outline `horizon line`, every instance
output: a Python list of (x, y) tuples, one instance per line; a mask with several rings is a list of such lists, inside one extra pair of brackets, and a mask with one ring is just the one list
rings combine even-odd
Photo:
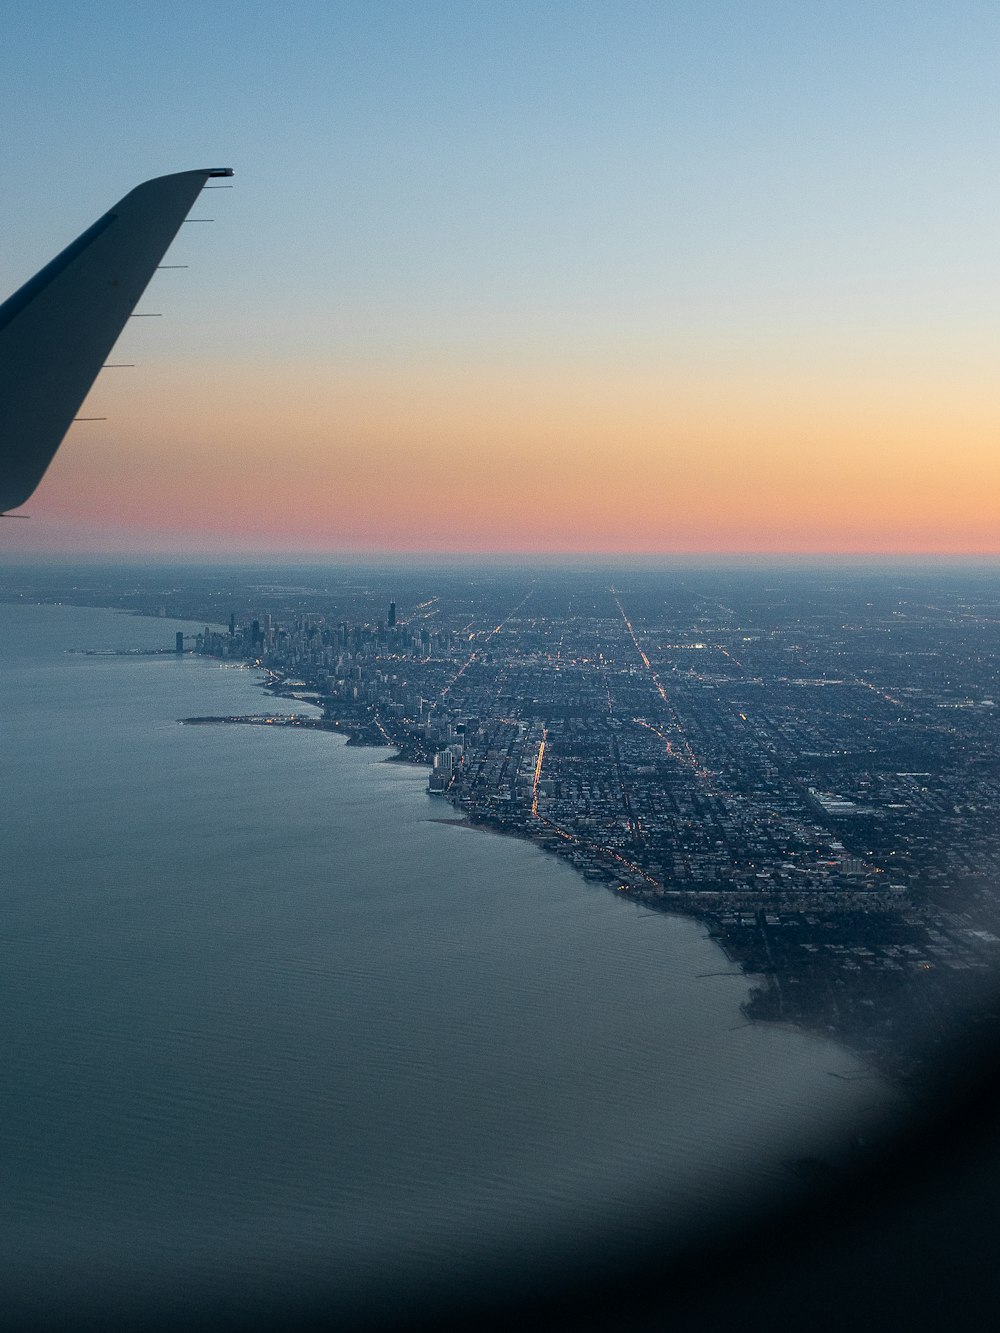
[(61, 550), (0, 552), (0, 566), (25, 566), (38, 563), (85, 563), (89, 562), (183, 564), (315, 564), (430, 563), (521, 564), (556, 565), (570, 563), (608, 564), (733, 563), (778, 563), (801, 562), (820, 564), (835, 562), (854, 564), (919, 563), (1000, 563), (1000, 551), (971, 552), (967, 551), (888, 552), (826, 551), (670, 551), (666, 552), (586, 551), (425, 551), (375, 550), (369, 551), (279, 550), (222, 552), (215, 550), (185, 552), (118, 549), (86, 551)]

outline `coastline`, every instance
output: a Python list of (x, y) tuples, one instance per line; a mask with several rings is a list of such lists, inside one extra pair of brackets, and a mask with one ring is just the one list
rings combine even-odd
[[(779, 1016), (772, 1012), (758, 1013), (753, 1010), (767, 1005), (774, 992), (773, 978), (766, 973), (750, 968), (733, 952), (728, 949), (719, 931), (713, 929), (713, 914), (703, 910), (678, 910), (671, 905), (646, 900), (616, 889), (613, 875), (609, 873), (600, 879), (584, 877), (577, 867), (571, 866), (583, 883), (602, 888), (658, 915), (696, 923), (735, 969), (717, 974), (739, 980), (748, 986), (748, 996), (739, 1004), (746, 1026), (791, 1030), (822, 1042), (834, 1042), (849, 1052), (863, 1066), (864, 1072), (848, 1079), (852, 1082), (885, 1079), (910, 1103), (916, 1105), (920, 1098), (920, 1088), (901, 1076), (893, 1065), (881, 1063), (866, 1046), (847, 1041), (839, 1031), (820, 1024), (812, 1024), (797, 1017)], [(542, 851), (553, 855), (552, 846), (527, 832), (471, 817), (467, 813), (459, 817), (428, 817), (427, 822), (462, 828), (531, 843)], [(834, 1071), (828, 1071), (833, 1078), (847, 1078)], [(400, 762), (399, 755), (384, 762)]]
[[(224, 1209), (227, 1238), (247, 1214), (238, 1176), (231, 1197), (201, 1158), (164, 1163), (159, 1140), (189, 1141), (174, 1128), (192, 1114), (203, 1118), (209, 1167), (240, 1143), (256, 1181), (261, 1160), (284, 1190), (290, 1142), (300, 1151), (304, 1197), (340, 1207), (350, 1236), (368, 1159), (401, 1188), (389, 1200), (393, 1216), (439, 1206), (441, 1163), (453, 1163), (492, 1200), (499, 1145), (505, 1177), (518, 1184), (510, 1215), (515, 1234), (524, 1226), (525, 1203), (561, 1207), (563, 1178), (595, 1166), (580, 1197), (616, 1200), (633, 1179), (642, 1190), (655, 1164), (672, 1192), (675, 1171), (699, 1202), (707, 1186), (785, 1188), (810, 1153), (839, 1170), (856, 1129), (874, 1123), (868, 1105), (896, 1105), (891, 1089), (849, 1084), (862, 1067), (841, 1045), (743, 1022), (744, 977), (693, 980), (729, 967), (692, 922), (659, 922), (583, 889), (579, 874), (525, 845), (464, 838), (427, 827), (426, 819), (492, 831), (425, 795), (426, 768), (388, 769), (397, 752), (385, 746), (347, 751), (346, 741), (305, 743), (289, 735), (181, 728), (181, 715), (299, 709), (253, 688), (259, 673), (218, 671), (215, 662), (101, 662), (67, 658), (59, 665), (68, 700), (94, 700), (101, 707), (56, 711), (46, 739), (55, 770), (72, 786), (59, 737), (87, 737), (82, 761), (95, 776), (94, 799), (79, 815), (84, 839), (113, 842), (123, 866), (135, 865), (135, 920), (148, 942), (141, 955), (118, 944), (119, 898), (97, 913), (82, 879), (79, 923), (37, 894), (22, 895), (12, 928), (25, 1014), (49, 1038), (103, 997), (115, 1027), (102, 1023), (78, 1084), (54, 1078), (54, 1094), (36, 1106), (32, 1082), (49, 1041), (31, 1042), (14, 1071), (28, 1117), (76, 1122), (74, 1105), (90, 1106), (105, 1088), (138, 1087), (148, 1114), (143, 1072), (163, 1067), (147, 1035), (166, 1029), (175, 1052), (156, 1088), (156, 1141), (125, 1096), (106, 1102), (126, 1123), (109, 1136), (109, 1170), (140, 1182), (149, 1197), (181, 1190)], [(96, 798), (136, 814), (108, 841), (93, 811)], [(56, 1174), (86, 1151), (86, 1119), (77, 1137), (39, 1166)], [(58, 1006), (63, 973), (91, 999), (39, 1011), (38, 988)], [(344, 1148), (354, 1130), (370, 1136), (371, 1159)], [(38, 745), (33, 711), (21, 732), (26, 754)], [(244, 1092), (264, 1079), (269, 1089), (260, 1106)], [(459, 1238), (470, 1230), (464, 1210), (455, 1221)], [(373, 1233), (371, 1252), (387, 1249), (382, 1233)], [(122, 745), (138, 723), (146, 739)], [(102, 965), (81, 969), (81, 951)], [(497, 1083), (515, 1092), (498, 1104)]]
[[(447, 790), (439, 793), (452, 813), (430, 821), (518, 839), (551, 854), (574, 870), (580, 880), (649, 910), (696, 923), (749, 988), (740, 1008), (747, 1024), (788, 1028), (825, 1041), (834, 1041), (873, 1074), (884, 1077), (909, 1099), (918, 1101), (933, 1088), (925, 1052), (904, 1034), (895, 1040), (876, 1045), (876, 1036), (865, 1023), (831, 1022), (811, 1011), (801, 989), (792, 995), (784, 988), (780, 967), (772, 957), (762, 910), (731, 903), (691, 903), (678, 893), (655, 891), (653, 880), (626, 861), (624, 872), (607, 863), (614, 854), (588, 844), (591, 858), (583, 868), (573, 853), (580, 850), (564, 833), (549, 824), (538, 830), (494, 819), (462, 807)], [(377, 714), (366, 706), (355, 715), (295, 715), (249, 716), (199, 720), (246, 724), (277, 725), (327, 731), (346, 737), (346, 746), (388, 750), (381, 762), (431, 768), (431, 756), (409, 737), (391, 737)], [(251, 662), (262, 674), (254, 683), (271, 696), (318, 709), (322, 706), (283, 686), (287, 675)]]
[[(918, 1102), (929, 1090), (922, 1063), (907, 1045), (873, 1050), (872, 1041), (844, 1026), (813, 1020), (801, 1010), (787, 1011), (777, 971), (760, 965), (756, 957), (737, 947), (723, 926), (723, 917), (736, 908), (720, 908), (678, 901), (680, 896), (660, 897), (620, 881), (624, 878), (608, 865), (592, 864), (585, 873), (569, 856), (560, 856), (559, 840), (550, 833), (546, 836), (462, 809), (447, 791), (438, 793), (455, 813), (427, 820), (528, 842), (572, 868), (583, 883), (596, 886), (654, 912), (696, 923), (740, 977), (749, 989), (739, 1008), (747, 1025), (791, 1029), (822, 1041), (834, 1041), (863, 1065), (871, 1077), (883, 1077), (909, 1101)], [(431, 758), (403, 740), (392, 740), (371, 717), (323, 717), (305, 721), (309, 728), (346, 736), (349, 747), (393, 750), (382, 759), (385, 764), (407, 764), (431, 770)], [(283, 689), (285, 677), (274, 669), (260, 667), (261, 678), (254, 683), (274, 697), (300, 702), (294, 691)], [(232, 717), (215, 721), (250, 722), (251, 718)], [(271, 724), (304, 726), (303, 722), (278, 722)]]

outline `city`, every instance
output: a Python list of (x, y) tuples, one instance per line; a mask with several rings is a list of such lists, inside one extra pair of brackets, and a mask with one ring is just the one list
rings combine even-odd
[(468, 822), (532, 839), (595, 881), (650, 908), (695, 915), (753, 978), (748, 1018), (793, 1022), (845, 1041), (882, 1069), (918, 1088), (962, 1012), (983, 1025), (992, 1019), (988, 984), (1000, 960), (1000, 771), (997, 764), (1000, 621), (988, 571), (778, 569), (373, 571), (358, 568), (303, 575), (207, 574), (166, 585), (60, 587), (60, 596), (209, 621), (188, 650), (261, 668), (271, 691), (322, 710), (215, 720), (319, 727), (346, 733), (351, 743), (396, 747), (398, 759), (429, 766), (428, 789)]

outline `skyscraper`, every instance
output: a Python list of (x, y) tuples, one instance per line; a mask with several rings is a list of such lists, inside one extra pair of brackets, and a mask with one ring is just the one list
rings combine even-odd
[(393, 628), (396, 623), (396, 605), (394, 601), (392, 601), (389, 606), (388, 621), (388, 627)]

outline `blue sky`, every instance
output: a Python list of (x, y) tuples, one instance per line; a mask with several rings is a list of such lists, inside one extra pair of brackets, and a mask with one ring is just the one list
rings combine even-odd
[(236, 166), (238, 197), (216, 203), (225, 237), (202, 238), (228, 300), (258, 301), (294, 348), (292, 312), (316, 321), (308, 332), (321, 335), (337, 308), (362, 308), (404, 330), (470, 317), (555, 331), (564, 312), (585, 321), (635, 307), (640, 325), (668, 304), (697, 305), (706, 319), (807, 317), (817, 301), (834, 323), (876, 307), (879, 294), (910, 309), (932, 300), (945, 308), (975, 309), (981, 283), (985, 318), (995, 297), (998, 203), (996, 79), (1000, 13), (992, 4), (554, 3), (92, 4), (74, 4), (8, 5), (2, 58), (4, 122), (0, 177), (7, 185), (8, 254), (2, 268), (8, 289), (139, 178), (216, 162)]
[(189, 3), (8, 3), (0, 70), (8, 243), (0, 262), (0, 288), (9, 292), (141, 178), (198, 165), (233, 165), (236, 189), (205, 197), (216, 225), (183, 231), (171, 258), (193, 266), (171, 286), (158, 277), (154, 305), (171, 317), (144, 331), (147, 358), (252, 365), (330, 364), (363, 375), (508, 373), (514, 393), (520, 374), (672, 376), (806, 386), (831, 374), (843, 393), (942, 377), (956, 394), (971, 376), (987, 398), (1000, 347), (997, 67), (1000, 11), (994, 4), (886, 3), (565, 3)]

